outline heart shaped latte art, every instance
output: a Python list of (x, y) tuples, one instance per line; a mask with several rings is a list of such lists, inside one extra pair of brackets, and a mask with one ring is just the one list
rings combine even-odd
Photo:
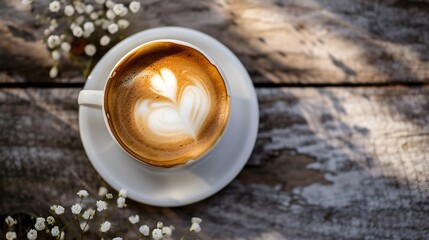
[(177, 79), (173, 72), (166, 68), (162, 68), (159, 73), (153, 74), (150, 79), (152, 91), (170, 100), (171, 101), (156, 101), (152, 99), (145, 99), (137, 102), (135, 106), (134, 116), (138, 125), (145, 123), (150, 130), (155, 134), (162, 137), (169, 138), (173, 142), (175, 137), (189, 136), (196, 140), (199, 131), (208, 115), (211, 103), (209, 94), (202, 84), (198, 81), (197, 77), (190, 75), (188, 77), (192, 84), (185, 86), (178, 97)]

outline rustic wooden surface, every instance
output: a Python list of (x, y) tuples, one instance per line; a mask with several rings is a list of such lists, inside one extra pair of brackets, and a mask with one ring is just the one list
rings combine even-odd
[[(429, 5), (423, 1), (362, 1), (352, 0), (318, 1), (224, 1), (144, 1), (145, 11), (140, 14), (142, 20), (132, 28), (131, 32), (164, 25), (177, 25), (195, 28), (213, 35), (231, 48), (245, 64), (256, 85), (260, 109), (260, 122), (258, 138), (254, 151), (246, 167), (236, 179), (219, 193), (201, 202), (180, 208), (156, 208), (130, 201), (127, 208), (114, 217), (118, 221), (138, 212), (144, 221), (154, 224), (159, 220), (176, 225), (179, 232), (184, 232), (192, 215), (203, 217), (201, 239), (429, 239), (429, 87), (427, 83), (429, 79)], [(75, 191), (85, 187), (94, 196), (100, 186), (108, 186), (92, 167), (84, 151), (79, 137), (77, 95), (84, 81), (75, 68), (66, 68), (60, 77), (52, 80), (46, 76), (50, 65), (48, 53), (38, 40), (41, 31), (32, 27), (33, 16), (18, 1), (6, 0), (0, 2), (0, 165), (0, 217), (21, 213), (47, 214), (49, 204), (60, 202), (67, 206), (75, 203)], [(125, 220), (115, 228), (121, 233), (127, 232)], [(33, 83), (43, 83), (39, 88)]]

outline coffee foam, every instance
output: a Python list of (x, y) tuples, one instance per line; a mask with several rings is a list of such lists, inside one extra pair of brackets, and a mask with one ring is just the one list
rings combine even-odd
[(194, 49), (181, 45), (168, 42), (157, 42), (144, 46), (122, 62), (113, 74), (106, 89), (107, 98), (106, 105), (106, 111), (111, 128), (121, 145), (128, 150), (137, 158), (150, 164), (161, 166), (172, 166), (185, 163), (202, 155), (216, 142), (224, 130), (229, 114), (229, 100), (225, 84), (217, 68), (200, 53)]

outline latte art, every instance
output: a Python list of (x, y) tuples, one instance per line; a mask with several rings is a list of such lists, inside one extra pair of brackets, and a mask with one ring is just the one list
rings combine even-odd
[(190, 47), (170, 42), (163, 42), (159, 41), (143, 45), (123, 59), (113, 71), (106, 87), (105, 113), (112, 133), (123, 148), (136, 158), (146, 163), (163, 167), (176, 166), (198, 158), (211, 149), (221, 136), (226, 126), (229, 116), (229, 98), (225, 83), (218, 69), (200, 52)]
[(168, 101), (159, 101), (152, 99), (146, 99), (138, 101), (135, 106), (134, 113), (134, 118), (140, 130), (144, 133), (146, 126), (156, 135), (167, 138), (163, 141), (173, 142), (184, 137), (184, 135), (188, 135), (197, 141), (197, 135), (209, 112), (211, 102), (209, 93), (201, 84), (197, 76), (185, 73), (191, 81), (190, 85), (186, 85), (181, 93), (177, 95), (177, 79), (173, 72), (166, 68), (162, 68), (159, 75), (157, 72), (150, 77), (151, 89), (154, 92), (168, 99)]

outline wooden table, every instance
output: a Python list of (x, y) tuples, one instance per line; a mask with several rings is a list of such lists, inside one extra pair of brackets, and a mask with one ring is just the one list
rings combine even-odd
[[(128, 207), (119, 214), (116, 229), (125, 233), (126, 217), (138, 212), (143, 220), (153, 225), (159, 220), (176, 225), (177, 231), (184, 232), (192, 216), (203, 217), (201, 239), (429, 239), (429, 4), (424, 1), (317, 0), (289, 1), (236, 0), (198, 1), (142, 1), (144, 7), (129, 33), (159, 26), (176, 25), (196, 29), (212, 35), (228, 46), (243, 62), (251, 76), (257, 91), (260, 109), (259, 133), (255, 149), (247, 165), (238, 177), (222, 191), (200, 203), (178, 208), (157, 208), (130, 201)], [(19, 213), (47, 214), (49, 205), (55, 202), (71, 206), (75, 200), (75, 191), (84, 188), (90, 191), (93, 201), (100, 186), (108, 186), (92, 167), (83, 149), (79, 135), (77, 95), (85, 81), (74, 67), (66, 67), (58, 78), (49, 79), (48, 72), (52, 62), (46, 48), (38, 39), (42, 36), (41, 29), (34, 29), (34, 15), (16, 0), (3, 0), (0, 6), (0, 216)], [(47, 6), (39, 3), (36, 10)]]

